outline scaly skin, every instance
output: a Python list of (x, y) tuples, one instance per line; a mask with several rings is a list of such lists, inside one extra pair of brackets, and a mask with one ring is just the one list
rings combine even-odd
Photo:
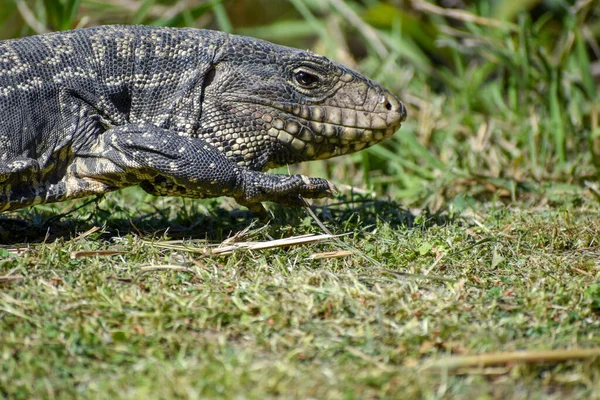
[(406, 117), (406, 110), (399, 100), (382, 86), (324, 57), (305, 51), (280, 46), (256, 39), (206, 30), (162, 28), (135, 26), (104, 26), (0, 42), (0, 211), (11, 210), (35, 204), (66, 200), (138, 185), (153, 194), (185, 196), (196, 198), (230, 196), (256, 213), (262, 210), (261, 201), (273, 201), (292, 206), (303, 205), (302, 198), (330, 197), (336, 189), (325, 179), (264, 173), (269, 168), (302, 161), (334, 157), (363, 149), (394, 134)]

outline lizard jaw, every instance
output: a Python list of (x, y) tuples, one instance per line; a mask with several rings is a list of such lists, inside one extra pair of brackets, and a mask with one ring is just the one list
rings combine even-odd
[(269, 136), (293, 149), (298, 153), (302, 154), (304, 160), (325, 159), (362, 150), (390, 137), (399, 129), (400, 123), (392, 125), (384, 129), (372, 129), (320, 123), (309, 121), (310, 129), (304, 128), (296, 129), (293, 124), (301, 125), (294, 121), (289, 121), (285, 129), (270, 128), (267, 132)]
[(267, 122), (267, 134), (274, 139), (290, 148), (304, 160), (325, 159), (358, 151), (371, 146), (392, 136), (399, 128), (407, 115), (405, 106), (394, 96), (387, 91), (380, 99), (378, 104), (370, 111), (323, 106), (311, 106), (275, 107), (280, 111), (284, 110), (286, 115), (279, 117), (274, 117), (270, 114), (263, 115), (263, 119)]

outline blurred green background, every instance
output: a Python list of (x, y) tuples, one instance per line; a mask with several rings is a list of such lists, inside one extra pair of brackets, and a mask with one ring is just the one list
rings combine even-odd
[(345, 64), (384, 84), (404, 101), (409, 111), (409, 119), (393, 138), (378, 146), (348, 157), (291, 167), (296, 171), (330, 177), (336, 184), (347, 184), (384, 194), (407, 205), (436, 210), (451, 205), (459, 210), (475, 202), (494, 200), (524, 202), (529, 205), (574, 202), (581, 196), (598, 196), (595, 182), (600, 162), (599, 96), (600, 68), (600, 1), (528, 0), (353, 1), (333, 0), (195, 0), (173, 1), (141, 0), (0, 0), (0, 38), (4, 39), (57, 30), (113, 23), (182, 26), (217, 29), (261, 38), (278, 43), (313, 50)]

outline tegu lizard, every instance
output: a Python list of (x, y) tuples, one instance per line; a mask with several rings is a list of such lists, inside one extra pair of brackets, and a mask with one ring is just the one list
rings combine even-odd
[(38, 204), (67, 200), (138, 185), (151, 194), (200, 198), (229, 196), (256, 213), (263, 211), (261, 202), (271, 201), (290, 206), (303, 205), (303, 198), (331, 197), (336, 188), (326, 180), (298, 175), (272, 174), (264, 172), (271, 168), (297, 162), (334, 157), (364, 149), (394, 134), (406, 117), (406, 109), (400, 100), (382, 86), (340, 64), (311, 52), (277, 45), (257, 39), (208, 30), (165, 28), (142, 26), (102, 26), (47, 34), (0, 42), (0, 212)]

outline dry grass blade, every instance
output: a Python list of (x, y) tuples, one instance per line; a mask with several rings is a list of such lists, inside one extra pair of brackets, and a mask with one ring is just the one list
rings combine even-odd
[(9, 253), (9, 254), (17, 256), (21, 256), (25, 254), (30, 251), (31, 251), (31, 248), (27, 247), (19, 247), (15, 248), (9, 248), (5, 250)]
[(87, 231), (83, 233), (82, 233), (73, 239), (71, 240), (75, 241), (78, 241), (84, 239), (90, 235), (100, 230), (101, 228), (97, 226), (94, 226)]
[(109, 250), (98, 250), (96, 251), (74, 251), (70, 253), (70, 258), (73, 259), (86, 257), (97, 256), (109, 256), (116, 255), (129, 254), (129, 252), (127, 251)]
[[(180, 1), (170, 6), (168, 5), (154, 4), (148, 8), (147, 15), (153, 18), (160, 18), (164, 20), (168, 20), (173, 18), (182, 12), (197, 7), (203, 3), (201, 0), (190, 0), (186, 1)], [(143, 3), (144, 2), (125, 0), (109, 0), (105, 2), (110, 6), (132, 14), (138, 12)]]
[(48, 29), (37, 19), (35, 15), (26, 3), (26, 2), (22, 0), (16, 1), (16, 5), (23, 20), (27, 22), (28, 25), (36, 31), (36, 33), (47, 33)]
[(242, 242), (216, 248), (212, 249), (212, 254), (223, 255), (232, 253), (239, 250), (262, 250), (280, 247), (293, 246), (305, 244), (309, 244), (333, 239), (340, 236), (329, 234), (325, 234), (317, 235), (310, 234), (306, 235), (302, 235), (288, 238), (271, 240), (264, 242)]
[(338, 251), (334, 251), (317, 253), (313, 254), (308, 257), (310, 259), (318, 259), (339, 258), (349, 256), (358, 253), (358, 251), (346, 250), (342, 250)]
[(364, 35), (377, 53), (383, 60), (388, 56), (389, 52), (382, 41), (380, 39), (376, 30), (366, 23), (346, 4), (341, 0), (329, 0), (330, 4), (334, 7)]
[(600, 348), (591, 348), (589, 349), (547, 350), (548, 351), (521, 351), (501, 353), (480, 354), (480, 355), (449, 357), (430, 361), (425, 363), (422, 368), (424, 370), (453, 370), (461, 368), (476, 367), (487, 367), (518, 363), (559, 363), (567, 361), (600, 357)]
[(218, 247), (208, 248), (195, 248), (183, 245), (181, 246), (175, 245), (170, 242), (145, 242), (148, 244), (156, 247), (189, 252), (216, 255), (228, 255), (237, 251), (248, 250), (262, 250), (279, 247), (294, 246), (319, 242), (333, 239), (339, 237), (339, 235), (325, 234), (318, 235), (308, 234), (281, 239), (277, 239), (263, 242), (245, 242), (231, 243), (230, 238), (223, 241)]
[(0, 276), (0, 285), (9, 284), (17, 282), (22, 281), (25, 279), (23, 276), (19, 275), (3, 275), (5, 276)]
[(144, 272), (148, 272), (166, 270), (185, 272), (194, 272), (192, 269), (185, 267), (177, 265), (151, 265), (153, 266), (148, 266), (140, 267), (140, 271), (146, 273)]
[(221, 244), (222, 245), (226, 245), (234, 243), (239, 241), (246, 236), (247, 236), (250, 231), (254, 226), (254, 223), (251, 223), (242, 230), (238, 232), (237, 232), (232, 236), (224, 240)]
[(304, 203), (305, 201), (305, 205), (304, 207), (305, 209), (309, 215), (321, 229), (321, 230), (327, 234), (333, 234), (327, 228), (318, 218), (311, 208), (306, 202), (303, 198)]
[(493, 377), (507, 374), (511, 371), (511, 367), (489, 367), (487, 368), (460, 368), (455, 371), (455, 375), (477, 375)]
[(459, 9), (443, 8), (422, 0), (413, 0), (411, 3), (414, 8), (420, 11), (444, 16), (450, 18), (457, 19), (462, 21), (475, 23), (479, 25), (501, 28), (507, 28), (513, 31), (519, 30), (515, 24), (479, 16)]

